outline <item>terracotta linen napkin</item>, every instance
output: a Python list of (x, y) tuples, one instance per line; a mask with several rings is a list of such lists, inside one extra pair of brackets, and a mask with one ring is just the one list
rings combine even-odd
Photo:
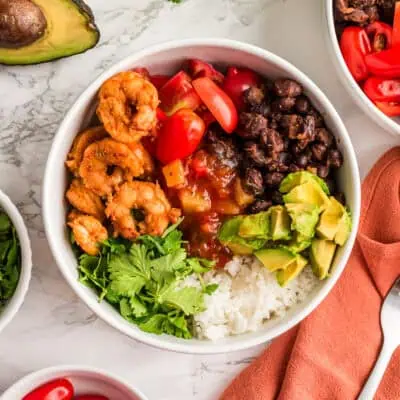
[[(379, 353), (382, 342), (382, 335), (380, 327), (380, 308), (384, 297), (400, 273), (400, 147), (396, 147), (385, 154), (376, 164), (362, 185), (362, 212), (356, 245), (342, 276), (332, 291), (321, 305), (306, 319), (290, 331), (276, 339), (261, 356), (239, 375), (223, 393), (221, 400), (349, 400), (356, 399), (371, 371)], [(397, 349), (377, 393), (376, 400), (400, 400), (400, 349)]]

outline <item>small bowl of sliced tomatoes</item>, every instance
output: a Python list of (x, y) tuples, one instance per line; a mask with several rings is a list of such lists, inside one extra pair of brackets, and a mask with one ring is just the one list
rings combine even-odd
[(328, 25), (328, 39), (333, 60), (342, 81), (349, 93), (364, 111), (386, 130), (395, 134), (400, 134), (400, 2), (392, 1), (381, 2), (377, 0), (366, 2), (351, 2), (339, 0), (326, 0), (326, 14)]
[(147, 399), (141, 392), (119, 378), (107, 372), (91, 367), (69, 366), (61, 366), (57, 367), (51, 367), (35, 372), (24, 377), (3, 393), (1, 400), (107, 400), (145, 400)]

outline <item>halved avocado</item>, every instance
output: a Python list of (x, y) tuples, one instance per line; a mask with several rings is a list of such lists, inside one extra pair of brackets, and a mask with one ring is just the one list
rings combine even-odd
[[(81, 0), (1, 0), (7, 2), (6, 7), (0, 7), (0, 38), (2, 38), (0, 46), (0, 63), (12, 65), (34, 64), (48, 61), (84, 52), (97, 44), (100, 34), (95, 24), (92, 10)], [(18, 3), (14, 7), (10, 7), (14, 2)], [(30, 20), (30, 24), (26, 24), (25, 20)]]

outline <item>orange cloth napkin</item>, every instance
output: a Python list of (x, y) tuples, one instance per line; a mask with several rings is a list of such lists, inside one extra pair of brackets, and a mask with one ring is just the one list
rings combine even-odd
[[(304, 321), (285, 334), (274, 340), (261, 356), (239, 375), (225, 391), (222, 396), (221, 400), (349, 400), (356, 399), (375, 363), (382, 343), (382, 335), (380, 327), (380, 308), (384, 297), (400, 273), (400, 146), (385, 154), (376, 164), (364, 182), (362, 188), (362, 212), (356, 245), (341, 278), (323, 303)], [(400, 349), (397, 349), (377, 393), (376, 400), (400, 400)]]

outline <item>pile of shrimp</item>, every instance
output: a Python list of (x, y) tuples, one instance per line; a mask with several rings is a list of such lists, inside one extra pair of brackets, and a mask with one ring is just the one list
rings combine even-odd
[(156, 111), (159, 102), (157, 89), (144, 77), (136, 72), (129, 71), (119, 73), (107, 80), (100, 89), (97, 113), (102, 125), (90, 128), (80, 133), (75, 139), (66, 160), (66, 165), (73, 177), (66, 193), (66, 198), (71, 207), (67, 219), (67, 224), (72, 230), (75, 241), (84, 252), (90, 255), (97, 255), (100, 250), (100, 244), (108, 239), (109, 235), (120, 236), (133, 241), (142, 234), (162, 235), (170, 223), (175, 223), (180, 217), (180, 210), (172, 207), (162, 189), (154, 179), (155, 167), (152, 158), (141, 143), (141, 138), (153, 134), (157, 124)]

